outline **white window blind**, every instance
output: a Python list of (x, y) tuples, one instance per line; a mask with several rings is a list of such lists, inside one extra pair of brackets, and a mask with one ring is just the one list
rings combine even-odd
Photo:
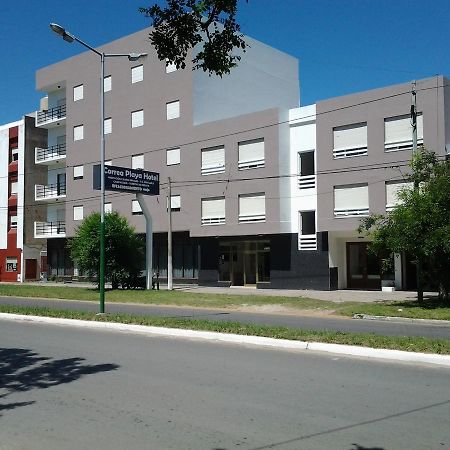
[(107, 92), (111, 91), (112, 87), (112, 80), (111, 76), (108, 76), (104, 77), (104, 92)]
[(225, 198), (223, 197), (218, 198), (202, 199), (202, 225), (208, 225), (225, 224)]
[(112, 119), (110, 118), (106, 118), (104, 121), (104, 134), (110, 134), (112, 131)]
[(18, 156), (19, 152), (18, 148), (14, 148), (12, 149), (11, 150), (11, 161), (18, 161)]
[(84, 88), (82, 83), (81, 85), (73, 87), (73, 99), (74, 103), (76, 101), (82, 100), (84, 95)]
[(171, 102), (170, 102), (166, 104), (166, 114), (167, 120), (170, 120), (175, 119), (180, 117), (180, 104), (179, 100)]
[(15, 272), (17, 271), (17, 267), (18, 261), (17, 257), (7, 257), (6, 260), (6, 272)]
[(242, 195), (239, 196), (239, 223), (256, 222), (260, 222), (265, 221), (265, 193), (256, 193), (258, 194)]
[(80, 166), (74, 166), (73, 169), (73, 178), (76, 179), (82, 179), (84, 175), (84, 166), (82, 165), (78, 165)]
[(133, 67), (131, 70), (131, 83), (136, 83), (142, 81), (143, 81), (144, 74), (143, 69), (143, 65), (138, 65), (140, 66)]
[(12, 215), (14, 216), (10, 216), (10, 226), (12, 229), (16, 229), (17, 227), (17, 215)]
[(73, 220), (76, 221), (83, 220), (84, 215), (83, 206), (74, 206), (73, 209)]
[(265, 158), (264, 139), (250, 140), (252, 141), (240, 142), (238, 145), (238, 166), (239, 170), (255, 168), (264, 167), (265, 162)]
[[(393, 151), (397, 150), (408, 149), (412, 147), (412, 129), (410, 115), (404, 115), (385, 119), (384, 123), (385, 125), (385, 151)], [(417, 115), (417, 135), (418, 145), (423, 143), (423, 115)]]
[(334, 215), (337, 217), (358, 216), (367, 215), (369, 212), (368, 185), (353, 185), (351, 186), (334, 187)]
[(144, 125), (144, 112), (143, 110), (139, 110), (131, 113), (132, 128), (139, 127), (140, 127)]
[(73, 137), (74, 141), (83, 140), (84, 136), (84, 126), (82, 125), (77, 125), (79, 126), (74, 126), (73, 131)]
[(411, 189), (414, 183), (398, 181), (400, 182), (386, 182), (386, 210), (389, 211), (393, 209), (393, 208), (401, 203), (401, 201), (398, 196), (399, 192), (404, 189)]
[(107, 213), (111, 213), (112, 211), (112, 203), (105, 203), (104, 206), (104, 212)]
[(225, 172), (225, 151), (224, 146), (219, 146), (210, 148), (202, 149), (201, 154), (201, 174), (204, 175), (216, 174)]
[(166, 162), (168, 166), (171, 165), (181, 164), (180, 163), (180, 148), (174, 148), (176, 149), (171, 149), (167, 150), (166, 155)]
[(171, 209), (174, 210), (179, 210), (181, 207), (181, 196), (179, 195), (175, 195), (171, 196)]
[(18, 192), (18, 182), (12, 182), (11, 185), (11, 195), (16, 195)]
[(350, 125), (337, 127), (333, 128), (333, 137), (334, 141), (333, 154), (334, 159), (367, 155), (367, 123), (359, 123)]
[(144, 155), (142, 154), (140, 155), (136, 155), (132, 156), (131, 161), (132, 165), (132, 169), (144, 169)]
[(175, 72), (177, 69), (175, 64), (173, 63), (169, 63), (167, 59), (166, 62), (166, 73), (168, 73)]
[(133, 215), (142, 214), (142, 210), (138, 201), (139, 200), (132, 200), (132, 213)]

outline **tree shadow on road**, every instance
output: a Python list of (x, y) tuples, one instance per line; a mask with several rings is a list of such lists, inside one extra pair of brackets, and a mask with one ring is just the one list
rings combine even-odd
[[(86, 375), (115, 370), (120, 366), (114, 364), (106, 364), (90, 365), (84, 363), (85, 359), (80, 357), (61, 359), (54, 359), (40, 355), (32, 350), (20, 348), (0, 348), (0, 398), (4, 398), (11, 394), (18, 392), (24, 392), (36, 389), (44, 389), (61, 384), (73, 382)], [(17, 407), (24, 406), (34, 403), (34, 401), (16, 403), (0, 404), (0, 411), (13, 409)]]

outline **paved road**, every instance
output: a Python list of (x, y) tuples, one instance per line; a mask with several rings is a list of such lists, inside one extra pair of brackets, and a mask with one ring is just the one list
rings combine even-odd
[(450, 373), (448, 369), (417, 365), (381, 362), (311, 353), (249, 348), (234, 345), (209, 343), (49, 325), (0, 321), (0, 448), (44, 450), (87, 449), (164, 449), (223, 450), (304, 449), (363, 450), (450, 449)]
[[(414, 323), (373, 321), (354, 319), (304, 316), (239, 312), (209, 309), (187, 308), (141, 305), (119, 304), (111, 303), (106, 305), (106, 311), (113, 312), (172, 317), (180, 317), (226, 321), (236, 321), (246, 323), (255, 323), (280, 326), (285, 326), (302, 329), (331, 330), (354, 332), (371, 332), (382, 335), (399, 336), (421, 336), (433, 338), (450, 339), (450, 325), (425, 325)], [(60, 309), (65, 309), (91, 311), (98, 311), (98, 304), (93, 302), (77, 301), (65, 301), (37, 299), (9, 298), (0, 298), (0, 304), (45, 306)]]

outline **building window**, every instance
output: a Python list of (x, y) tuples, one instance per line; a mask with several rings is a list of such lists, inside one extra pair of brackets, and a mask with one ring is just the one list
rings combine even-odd
[(143, 81), (144, 73), (143, 69), (143, 65), (138, 65), (140, 66), (132, 67), (131, 72), (131, 83), (133, 84), (138, 82)]
[(104, 206), (104, 212), (107, 213), (111, 213), (112, 211), (112, 203), (108, 202), (110, 203), (105, 203)]
[(105, 118), (104, 121), (104, 134), (110, 134), (112, 131), (112, 119), (110, 118)]
[(144, 125), (144, 112), (143, 110), (139, 110), (131, 113), (131, 124), (132, 128), (140, 127)]
[(82, 165), (78, 165), (80, 166), (74, 166), (73, 169), (73, 178), (74, 180), (83, 179), (84, 173), (84, 166)]
[(18, 161), (19, 156), (19, 152), (18, 148), (12, 148), (11, 151), (11, 162)]
[(174, 148), (176, 149), (171, 149), (167, 150), (166, 155), (166, 162), (168, 166), (171, 165), (181, 164), (180, 163), (180, 148)]
[(140, 155), (135, 155), (131, 157), (131, 168), (134, 169), (144, 169), (144, 155), (142, 154)]
[(239, 195), (239, 223), (265, 222), (265, 193), (256, 193), (252, 194)]
[(74, 221), (78, 221), (83, 220), (84, 216), (84, 210), (83, 206), (73, 206), (73, 219)]
[(333, 158), (338, 159), (350, 157), (361, 156), (367, 155), (367, 123), (360, 123), (356, 124), (341, 126), (333, 128), (333, 138), (334, 142), (333, 147)]
[(174, 211), (180, 211), (181, 207), (181, 196), (179, 195), (175, 195), (171, 196), (171, 210)]
[(265, 163), (265, 158), (264, 139), (257, 139), (243, 142), (239, 142), (238, 147), (238, 169), (241, 170), (257, 168), (264, 167)]
[(108, 76), (104, 77), (104, 92), (107, 92), (111, 91), (112, 87), (112, 80), (111, 76)]
[(143, 213), (140, 205), (138, 201), (139, 200), (132, 200), (132, 215), (142, 215)]
[[(409, 115), (402, 115), (404, 116), (399, 116), (388, 118), (384, 120), (385, 132), (385, 150), (386, 152), (411, 149), (413, 144), (412, 137), (412, 130), (411, 119)], [(417, 116), (417, 141), (419, 145), (423, 144), (423, 116), (421, 114)]]
[(219, 146), (215, 147), (207, 148), (201, 150), (201, 175), (207, 175), (223, 173), (225, 172), (225, 151), (224, 146)]
[(166, 73), (171, 73), (177, 71), (177, 68), (175, 64), (174, 63), (170, 63), (167, 59), (166, 62)]
[(17, 264), (18, 262), (17, 257), (7, 257), (6, 260), (6, 272), (17, 272)]
[(298, 250), (317, 250), (316, 226), (315, 219), (316, 214), (315, 211), (299, 211), (299, 229)]
[(10, 194), (13, 195), (17, 195), (18, 191), (18, 182), (16, 181), (12, 182), (11, 183)]
[(81, 85), (75, 86), (73, 89), (73, 102), (81, 100), (84, 98), (84, 88), (82, 83)]
[(170, 120), (175, 119), (180, 117), (180, 104), (179, 100), (171, 102), (170, 102), (166, 104), (166, 116), (167, 120)]
[(401, 181), (396, 181), (392, 182), (386, 182), (386, 211), (390, 211), (394, 209), (394, 207), (402, 203), (401, 199), (399, 198), (399, 194), (403, 189), (408, 190), (413, 188), (413, 183), (409, 182)]
[(315, 164), (315, 151), (308, 151), (304, 152), (298, 152), (298, 189), (310, 189), (316, 187)]
[(369, 209), (368, 184), (358, 184), (360, 185), (339, 186), (334, 188), (334, 217), (345, 217), (364, 216), (369, 214)]
[(225, 197), (217, 197), (215, 198), (201, 199), (201, 225), (212, 225), (225, 224)]
[(18, 225), (17, 219), (17, 215), (11, 215), (10, 218), (10, 228), (13, 229), (17, 229), (17, 223)]
[(73, 127), (73, 139), (74, 141), (83, 140), (84, 138), (84, 126), (82, 125), (78, 125)]

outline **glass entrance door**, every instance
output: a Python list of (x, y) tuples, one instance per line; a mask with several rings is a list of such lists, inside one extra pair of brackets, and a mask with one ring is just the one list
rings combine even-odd
[(379, 257), (368, 251), (368, 244), (364, 242), (347, 242), (347, 287), (350, 289), (381, 289), (380, 264)]
[(244, 285), (256, 285), (257, 279), (257, 275), (256, 271), (257, 263), (256, 265), (257, 256), (256, 252), (248, 251), (244, 253)]

